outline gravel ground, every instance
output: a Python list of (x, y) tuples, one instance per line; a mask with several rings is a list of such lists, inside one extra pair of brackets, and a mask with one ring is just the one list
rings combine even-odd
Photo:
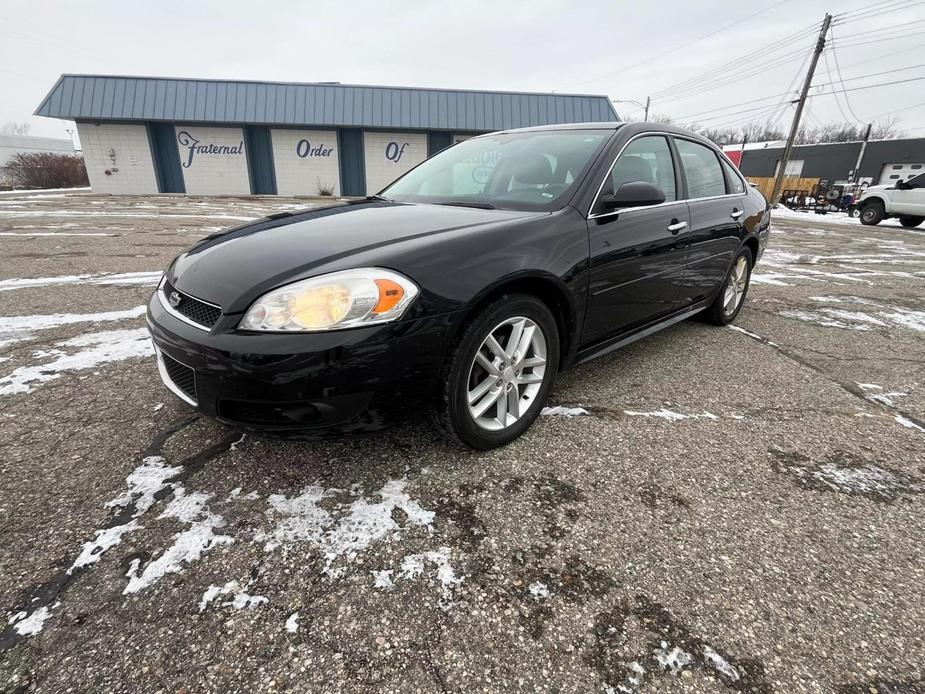
[(811, 215), (781, 215), (735, 328), (718, 329), (691, 320), (561, 376), (549, 404), (565, 407), (543, 416), (519, 442), (482, 455), (449, 447), (421, 426), (304, 444), (248, 437), (199, 417), (160, 385), (139, 309), (172, 255), (203, 235), (254, 216), (306, 204), (292, 199), (119, 198), (56, 194), (0, 198), (0, 607), (0, 692), (120, 692), (277, 691), (819, 692), (900, 694), (925, 691), (925, 422), (925, 230), (862, 226)]

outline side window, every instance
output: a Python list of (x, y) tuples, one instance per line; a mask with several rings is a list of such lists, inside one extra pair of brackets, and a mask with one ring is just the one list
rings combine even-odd
[(689, 198), (699, 198), (726, 195), (726, 186), (724, 176), (718, 157), (711, 149), (703, 145), (687, 140), (676, 138), (676, 143), (680, 156), (688, 188)]
[(925, 174), (921, 174), (911, 179), (906, 182), (907, 186), (914, 188), (925, 188)]
[(623, 151), (611, 171), (609, 186), (605, 184), (601, 194), (611, 194), (616, 192), (623, 183), (641, 181), (657, 185), (665, 194), (666, 201), (677, 201), (677, 195), (674, 169), (671, 152), (667, 139), (661, 136), (648, 136), (634, 139)]
[(720, 158), (720, 162), (726, 177), (726, 192), (730, 194), (740, 194), (744, 192), (745, 188), (741, 178), (723, 158)]

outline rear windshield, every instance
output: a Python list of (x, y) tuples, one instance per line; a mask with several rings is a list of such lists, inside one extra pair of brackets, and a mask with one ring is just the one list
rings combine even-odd
[(530, 210), (547, 210), (558, 209), (566, 204), (603, 146), (613, 134), (613, 130), (553, 130), (481, 136), (464, 141), (439, 153), (427, 160), (381, 192), (381, 196), (399, 201), (466, 205), (505, 209)]

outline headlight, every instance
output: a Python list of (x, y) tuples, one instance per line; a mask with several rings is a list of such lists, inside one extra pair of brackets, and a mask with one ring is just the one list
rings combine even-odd
[(260, 297), (249, 309), (238, 327), (244, 330), (287, 332), (308, 332), (340, 329), (387, 322), (399, 319), (418, 292), (418, 287), (403, 275), (381, 268), (363, 268), (331, 273), (299, 281), (276, 289)]

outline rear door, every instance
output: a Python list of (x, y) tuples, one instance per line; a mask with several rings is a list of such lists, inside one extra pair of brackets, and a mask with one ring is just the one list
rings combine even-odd
[(690, 231), (686, 238), (685, 261), (685, 279), (682, 285), (680, 301), (686, 306), (712, 297), (721, 285), (744, 234), (743, 226), (747, 193), (744, 182), (715, 150), (699, 142), (676, 136), (674, 140), (682, 170), (690, 217)]
[(658, 185), (665, 193), (666, 201), (659, 205), (607, 211), (592, 205), (589, 220), (590, 264), (591, 282), (588, 312), (582, 342), (587, 345), (633, 329), (672, 312), (678, 307), (680, 283), (682, 279), (688, 218), (686, 203), (681, 199), (679, 181), (669, 140), (665, 134), (647, 134), (634, 137), (621, 151), (601, 184), (597, 197), (614, 192), (624, 183), (640, 180)]

